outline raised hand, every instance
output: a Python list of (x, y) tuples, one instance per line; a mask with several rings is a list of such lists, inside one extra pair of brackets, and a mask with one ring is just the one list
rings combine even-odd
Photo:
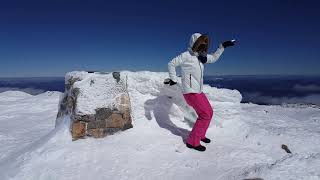
[(230, 41), (226, 41), (222, 43), (222, 46), (225, 48), (230, 47), (235, 45), (235, 40), (228, 40)]

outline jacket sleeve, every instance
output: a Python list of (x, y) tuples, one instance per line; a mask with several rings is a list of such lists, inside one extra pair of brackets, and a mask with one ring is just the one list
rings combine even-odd
[(182, 54), (179, 55), (171, 60), (168, 64), (168, 66), (169, 76), (172, 81), (177, 82), (177, 78), (178, 78), (176, 75), (176, 67), (181, 65), (182, 64), (184, 60)]
[(217, 61), (222, 54), (224, 50), (224, 46), (223, 48), (222, 44), (220, 44), (219, 47), (214, 53), (210, 54), (207, 55), (207, 63), (213, 63)]

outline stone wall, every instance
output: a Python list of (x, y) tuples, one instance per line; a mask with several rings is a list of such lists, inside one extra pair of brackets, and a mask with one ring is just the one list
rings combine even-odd
[[(73, 72), (66, 76), (65, 85), (65, 92), (59, 104), (59, 112), (58, 110), (56, 125), (59, 124), (63, 117), (70, 116), (71, 122), (70, 130), (74, 141), (80, 138), (84, 138), (88, 136), (96, 138), (101, 138), (133, 127), (132, 124), (130, 98), (127, 89), (126, 76), (118, 72), (103, 74), (99, 73)], [(81, 97), (82, 99), (81, 103), (85, 104), (86, 101), (91, 102), (96, 102), (95, 96), (90, 96), (90, 92), (84, 89), (88, 87), (92, 88), (98, 92), (96, 98), (99, 96), (99, 102), (91, 113), (82, 113), (83, 110), (90, 112), (91, 111), (82, 107), (80, 112), (78, 98)], [(102, 102), (109, 102), (109, 104), (101, 106), (101, 97), (104, 95)], [(100, 96), (99, 90), (103, 91)], [(97, 85), (100, 81), (100, 84), (95, 86), (95, 82)], [(108, 80), (108, 83), (103, 82)], [(109, 91), (111, 93), (105, 93)]]

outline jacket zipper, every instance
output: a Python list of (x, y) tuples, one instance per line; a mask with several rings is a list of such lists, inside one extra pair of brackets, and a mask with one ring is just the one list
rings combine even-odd
[(201, 84), (202, 80), (202, 69), (200, 63), (200, 61), (198, 61), (199, 63), (201, 73), (200, 80), (200, 92), (202, 89), (202, 84), (201, 86), (202, 82)]
[(190, 86), (192, 89), (191, 77), (191, 73), (190, 76)]

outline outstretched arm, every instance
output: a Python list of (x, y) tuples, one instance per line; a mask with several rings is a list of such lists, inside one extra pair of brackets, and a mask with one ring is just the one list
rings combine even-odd
[(217, 61), (223, 52), (225, 48), (230, 47), (235, 45), (236, 40), (233, 39), (233, 40), (226, 41), (219, 45), (219, 48), (212, 54), (208, 54), (207, 57), (207, 63), (213, 63)]
[(213, 63), (217, 61), (222, 54), (224, 50), (224, 48), (222, 44), (220, 44), (219, 47), (214, 53), (210, 54), (207, 55), (207, 63)]
[(179, 55), (171, 60), (168, 64), (169, 76), (172, 81), (177, 82), (176, 69), (176, 67), (181, 65), (183, 61), (182, 54)]

